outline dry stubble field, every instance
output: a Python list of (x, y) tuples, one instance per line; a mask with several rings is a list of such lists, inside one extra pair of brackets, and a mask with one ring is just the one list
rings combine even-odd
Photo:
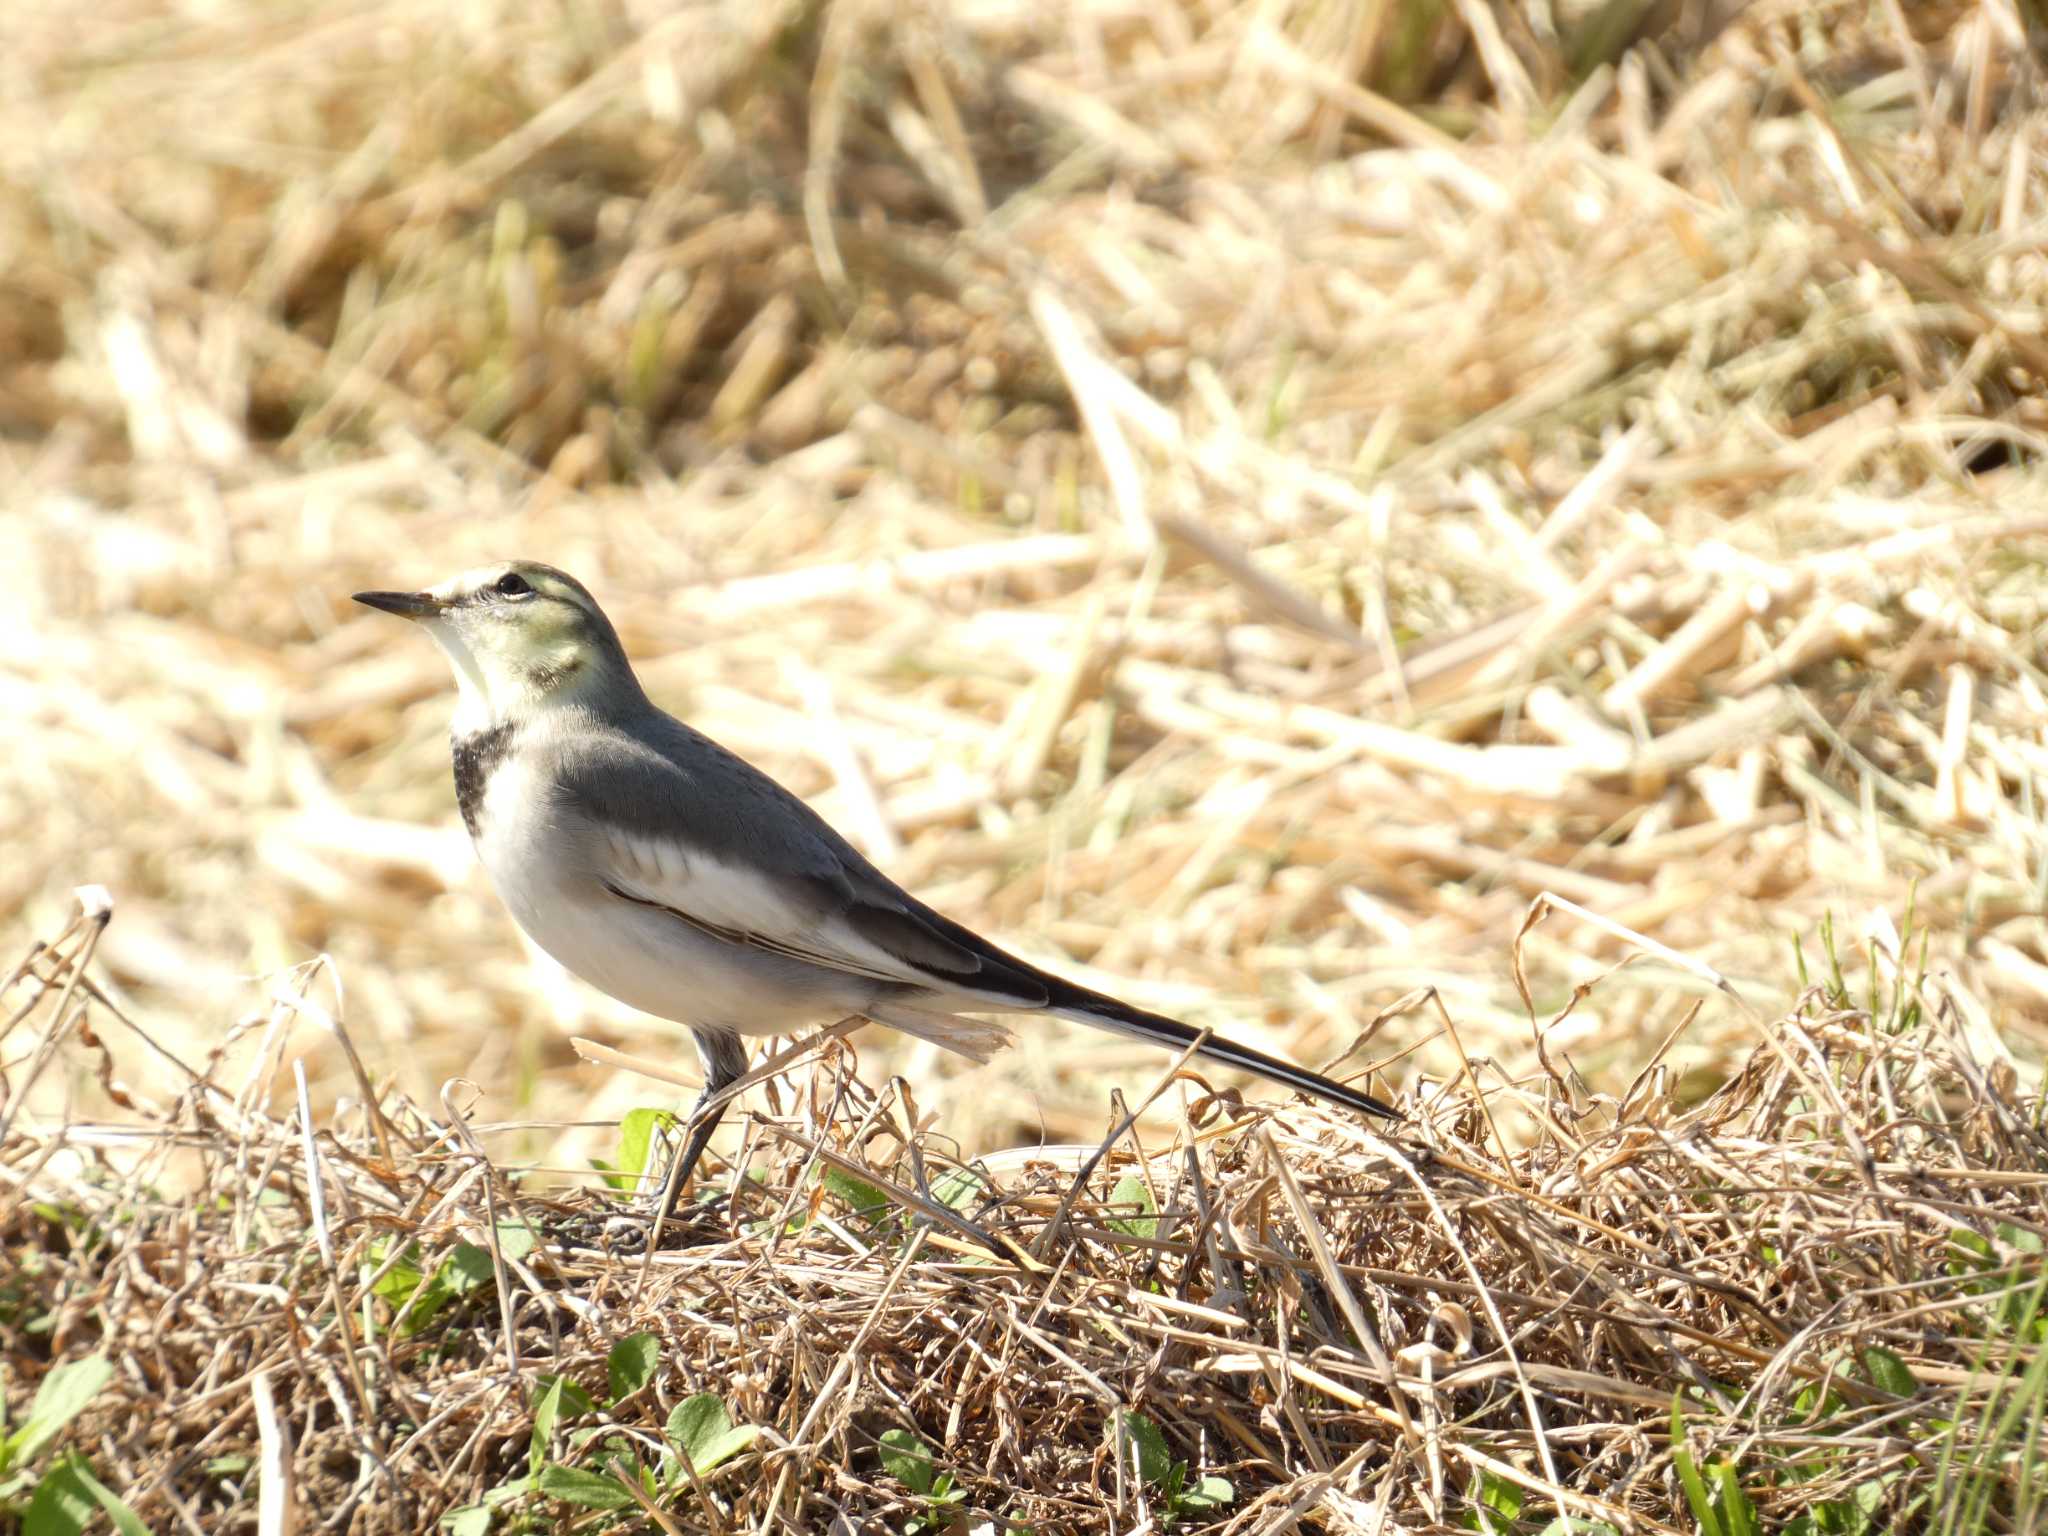
[[(110, 1500), (148, 1530), (686, 1530), (2027, 1531), (2046, 1518), (2041, 1065), (2048, 1024), (2044, 600), (2048, 144), (2033, 1), (1490, 6), (1472, 0), (1030, 5), (275, 4), (21, 5), (0, 28), (0, 528), (15, 565), (0, 613), (0, 905), (12, 954), (0, 1054), (0, 1530), (69, 1531)], [(574, 986), (522, 951), (453, 818), (444, 665), (424, 640), (345, 600), (516, 552), (574, 570), (606, 601), (656, 698), (806, 794), (902, 882), (1037, 961), (1302, 1060), (1375, 1077), (1412, 1118), (1392, 1137), (1071, 1026), (1034, 1026), (986, 1068), (870, 1032), (801, 1046), (721, 1142), (735, 1218), (645, 1266), (596, 1244), (594, 1158), (618, 1159), (623, 1117), (690, 1092), (580, 1055), (572, 1040), (694, 1069), (675, 1033)], [(111, 920), (74, 922), (79, 885), (111, 892)]]

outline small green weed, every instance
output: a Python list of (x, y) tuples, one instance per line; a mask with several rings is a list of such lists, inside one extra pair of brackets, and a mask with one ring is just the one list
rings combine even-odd
[(1115, 1418), (1118, 1454), (1143, 1483), (1156, 1490), (1161, 1526), (1170, 1526), (1185, 1518), (1209, 1514), (1233, 1501), (1235, 1493), (1231, 1483), (1219, 1476), (1204, 1476), (1191, 1482), (1188, 1464), (1174, 1459), (1161, 1430), (1145, 1416), (1131, 1410), (1120, 1410)]
[(1112, 1191), (1111, 1205), (1120, 1209), (1137, 1211), (1137, 1215), (1112, 1217), (1107, 1220), (1109, 1229), (1135, 1237), (1152, 1238), (1157, 1237), (1160, 1224), (1156, 1204), (1147, 1183), (1136, 1171), (1124, 1175)]
[[(695, 1481), (749, 1448), (759, 1432), (754, 1425), (734, 1425), (723, 1401), (711, 1392), (686, 1398), (672, 1409), (665, 1424), (661, 1454), (649, 1465), (638, 1460), (641, 1448), (607, 1422), (569, 1429), (563, 1437), (568, 1451), (598, 1465), (556, 1459), (553, 1443), (564, 1420), (597, 1412), (589, 1393), (563, 1377), (545, 1377), (537, 1384), (526, 1474), (487, 1492), (481, 1502), (449, 1513), (441, 1523), (448, 1536), (486, 1536), (503, 1515), (508, 1533), (535, 1533), (559, 1529), (559, 1524), (526, 1503), (535, 1495), (599, 1512), (638, 1510), (644, 1502), (662, 1508), (693, 1496)], [(613, 1411), (651, 1385), (659, 1370), (659, 1340), (645, 1331), (617, 1341), (607, 1355), (607, 1408)], [(602, 1520), (578, 1529), (597, 1531), (612, 1528), (613, 1522)]]
[(1727, 1461), (1713, 1462), (1703, 1469), (1697, 1465), (1687, 1445), (1682, 1406), (1682, 1393), (1673, 1393), (1669, 1435), (1672, 1458), (1684, 1495), (1702, 1536), (1761, 1536), (1757, 1513), (1741, 1485), (1735, 1462)]
[(39, 1474), (33, 1468), (38, 1458), (89, 1405), (113, 1377), (113, 1366), (103, 1354), (55, 1365), (43, 1379), (22, 1425), (0, 1436), (0, 1519), (19, 1518), (22, 1536), (78, 1536), (98, 1514), (106, 1514), (119, 1536), (148, 1536), (148, 1529), (129, 1506), (96, 1478), (86, 1458), (73, 1449), (58, 1453)]
[[(1897, 1511), (1887, 1513), (1900, 1472), (1895, 1470), (1851, 1484), (1845, 1494), (1815, 1502), (1784, 1526), (1787, 1536), (1875, 1536), (1891, 1527)], [(1804, 1435), (1824, 1435), (1855, 1427), (1846, 1417), (1843, 1397), (1817, 1383), (1809, 1383), (1793, 1397), (1788, 1425)], [(1803, 1454), (1786, 1464), (1777, 1481), (1788, 1488), (1804, 1484), (1842, 1485), (1845, 1475), (1868, 1458), (1862, 1449), (1845, 1447), (1839, 1450), (1822, 1449)], [(1870, 1345), (1858, 1358), (1862, 1375), (1873, 1385), (1899, 1398), (1917, 1395), (1920, 1386), (1906, 1362), (1892, 1350)], [(1833, 1368), (1845, 1376), (1855, 1371), (1850, 1361), (1836, 1361)]]
[[(473, 1296), (494, 1283), (494, 1265), (489, 1249), (459, 1241), (429, 1276), (422, 1272), (419, 1245), (407, 1242), (400, 1257), (391, 1263), (392, 1246), (388, 1239), (371, 1244), (362, 1274), (378, 1276), (371, 1287), (372, 1293), (393, 1306), (393, 1324), (401, 1337), (412, 1338), (428, 1330), (452, 1304)], [(526, 1258), (537, 1242), (536, 1234), (520, 1220), (501, 1221), (497, 1234), (500, 1251), (513, 1263)]]
[(636, 1107), (621, 1117), (619, 1137), (613, 1161), (591, 1158), (592, 1166), (603, 1175), (605, 1184), (615, 1191), (630, 1193), (636, 1189), (648, 1166), (651, 1153), (657, 1142), (681, 1124), (681, 1117), (668, 1110), (654, 1107)]
[(1960, 1403), (1980, 1402), (1973, 1416), (1938, 1423), (1943, 1433), (1935, 1475), (1939, 1516), (1931, 1529), (1941, 1536), (1962, 1536), (1982, 1530), (2034, 1531), (2048, 1527), (2048, 1392), (2048, 1351), (2041, 1347), (2044, 1329), (2048, 1329), (2048, 1277), (2040, 1272), (2041, 1241), (2036, 1234), (2015, 1232), (2023, 1259), (2003, 1269), (2003, 1283), (1986, 1296), (1995, 1299), (1994, 1323), (1973, 1360), (1972, 1373), (1980, 1390), (1961, 1394)]
[(908, 1430), (895, 1429), (882, 1434), (879, 1441), (882, 1467), (924, 1501), (922, 1512), (908, 1520), (903, 1527), (904, 1536), (946, 1530), (953, 1525), (954, 1506), (964, 1503), (967, 1491), (955, 1486), (951, 1473), (937, 1470), (930, 1450)]

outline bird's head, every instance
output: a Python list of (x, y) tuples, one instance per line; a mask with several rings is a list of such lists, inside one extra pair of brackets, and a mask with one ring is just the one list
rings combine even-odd
[(354, 594), (353, 600), (422, 624), (453, 663), (461, 694), (455, 724), (458, 735), (533, 715), (563, 704), (601, 702), (608, 698), (642, 696), (615, 630), (587, 589), (564, 572), (537, 562), (517, 561), (470, 570), (434, 587), (415, 592), (372, 591)]

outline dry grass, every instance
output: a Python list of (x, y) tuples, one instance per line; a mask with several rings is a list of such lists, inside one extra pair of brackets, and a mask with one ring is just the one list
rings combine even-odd
[[(1739, 1470), (1747, 1506), (1770, 1527), (1855, 1509), (1864, 1529), (2028, 1529), (2041, 1508), (2040, 1382), (2021, 1390), (2018, 1446), (1957, 1431), (2011, 1409), (2016, 1375), (2040, 1376), (2047, 1137), (2009, 1065), (1981, 1057), (1964, 1012), (1938, 984), (1894, 977), (1871, 1011), (1833, 982), (1816, 984), (1704, 1103), (1682, 1110), (1663, 1064), (1609, 1096), (1558, 1066), (1532, 1091), (1438, 1094), (1394, 1140), (1318, 1108), (1248, 1109), (1232, 1095), (1200, 1099), (1173, 1134), (958, 1163), (931, 1135), (900, 1078), (876, 1095), (829, 1043), (751, 1126), (710, 1239), (639, 1261), (600, 1245), (602, 1202), (503, 1174), (485, 1158), (498, 1127), (457, 1123), (391, 1097), (332, 1116), (266, 1105), (269, 1070), (303, 998), (280, 997), (242, 1081), (224, 1079), (216, 1051), (174, 1103), (107, 1124), (13, 1140), (0, 1319), (14, 1353), (112, 1357), (114, 1387), (77, 1434), (96, 1468), (137, 1508), (197, 1530), (248, 1527), (260, 1494), (333, 1530), (412, 1532), (539, 1472), (541, 1491), (505, 1505), (509, 1528), (553, 1529), (601, 1477), (647, 1468), (664, 1530), (908, 1529), (932, 1511), (885, 1455), (890, 1433), (916, 1438), (978, 1529), (1127, 1530), (1227, 1522), (1227, 1529), (1456, 1530), (1471, 1511), (1561, 1511), (1609, 1532), (1669, 1529), (1684, 1518), (1678, 1451)], [(95, 992), (85, 969), (101, 927), (82, 919), (25, 960), (6, 999), (42, 1049), (70, 1049), (109, 1080), (149, 1039)], [(754, 1438), (729, 1465), (686, 1473), (665, 1457), (664, 1425), (682, 1400), (707, 1392)], [(1229, 1486), (1217, 1506), (1186, 1510), (1121, 1447), (1132, 1413), (1158, 1429), (1168, 1458)], [(558, 1375), (586, 1394), (535, 1440), (536, 1400)], [(1503, 1156), (1495, 1124), (1509, 1106), (1535, 1117), (1541, 1134)], [(1983, 1476), (2000, 1522), (1942, 1525)]]
[[(1105, 1400), (1011, 1325), (1021, 1317), (1204, 1470), (1232, 1466), (1243, 1528), (1371, 1528), (1379, 1498), (1411, 1529), (1464, 1518), (1486, 1462), (1682, 1527), (1649, 1394), (1711, 1379), (1746, 1394), (1696, 1411), (1759, 1471), (1806, 1383), (1880, 1338), (1953, 1394), (1987, 1328), (1939, 1278), (1947, 1220), (2011, 1251), (2009, 1202), (2038, 1197), (2040, 1064), (2048, 1035), (2048, 678), (2041, 665), (2047, 173), (2031, 4), (1482, 5), (654, 6), (132, 4), (19, 9), (0, 28), (0, 535), (22, 565), (1, 616), (0, 909), (28, 936), (62, 930), (81, 882), (117, 893), (90, 974), (152, 1042), (43, 1050), (55, 999), (0, 1033), (0, 1200), (11, 1258), (48, 1244), (66, 1308), (0, 1313), (7, 1410), (17, 1418), (52, 1348), (133, 1347), (155, 1233), (224, 1285), (125, 1389), (202, 1392), (203, 1429), (252, 1447), (247, 1371), (262, 1362), (304, 1442), (342, 1445), (358, 1530), (412, 1530), (524, 1454), (513, 1360), (572, 1359), (659, 1317), (674, 1391), (705, 1384), (790, 1441), (715, 1487), (733, 1527), (817, 1528), (823, 1499), (879, 1510), (864, 1428), (900, 1421), (1058, 1528), (1127, 1527), (1137, 1492), (1099, 1460)], [(1185, 1214), (1197, 1174), (1235, 1237), (1197, 1255), (1045, 1222), (1047, 1177), (1018, 1165), (990, 1222), (1052, 1267), (967, 1267), (935, 1230), (886, 1295), (903, 1237), (847, 1222), (669, 1257), (635, 1310), (630, 1272), (563, 1250), (518, 1300), (465, 1322), (477, 1359), (407, 1355), (355, 1301), (373, 1236), (493, 1231), (442, 1085), (466, 1077), (495, 1163), (557, 1170), (497, 1193), (539, 1210), (665, 1088), (578, 1059), (570, 1035), (671, 1057), (674, 1034), (577, 989), (521, 952), (452, 820), (439, 657), (344, 598), (510, 552), (554, 560), (600, 592), (656, 696), (803, 792), (928, 899), (1048, 964), (1308, 1061), (1376, 1061), (1419, 1118), (1408, 1156), (1302, 1109), (1151, 1168)], [(1096, 1143), (1162, 1062), (1084, 1031), (1047, 1028), (986, 1069), (866, 1035), (797, 1073), (744, 1143), (769, 1200), (807, 1189), (797, 1132), (841, 1152), (871, 1111), (884, 1173), (930, 1134), (967, 1156), (1039, 1141)], [(234, 1526), (194, 1467), (114, 1438), (100, 1452), (161, 1528)], [(1404, 1373), (1433, 1306), (1463, 1307), (1479, 1333), (1426, 1390), (1391, 1386), (1341, 1305), (1348, 1284)], [(1844, 966), (1922, 1007), (1899, 1035), (1809, 983), (1827, 916)], [(296, 1069), (337, 1202), (314, 1247)], [(89, 1251), (60, 1245), (29, 1199), (121, 1225)], [(1148, 1281), (1234, 1318), (1153, 1318)], [(391, 1163), (366, 1162), (365, 1099), (387, 1104)], [(320, 1000), (238, 1033), (233, 1021), (306, 984)], [(1755, 1237), (1793, 1214), (1821, 1260)]]

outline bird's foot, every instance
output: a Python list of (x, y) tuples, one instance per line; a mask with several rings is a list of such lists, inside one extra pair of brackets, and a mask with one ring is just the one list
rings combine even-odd
[[(559, 1215), (547, 1223), (547, 1238), (564, 1248), (590, 1249), (616, 1255), (644, 1255), (657, 1227), (655, 1197), (623, 1207), (608, 1203)], [(682, 1204), (659, 1223), (661, 1249), (679, 1249), (723, 1241), (733, 1236), (727, 1195), (721, 1189), (699, 1202)]]
[(708, 1192), (705, 1198), (692, 1202), (679, 1202), (676, 1209), (658, 1221), (655, 1201), (611, 1214), (602, 1223), (601, 1246), (612, 1252), (637, 1255), (645, 1252), (659, 1229), (658, 1243), (661, 1249), (694, 1247), (726, 1240), (733, 1235), (728, 1195), (723, 1190)]

